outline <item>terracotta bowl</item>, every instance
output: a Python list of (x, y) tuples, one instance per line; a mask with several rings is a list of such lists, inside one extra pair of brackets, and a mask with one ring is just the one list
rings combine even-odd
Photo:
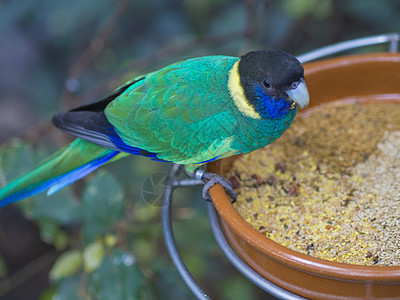
[[(211, 196), (219, 216), (226, 235), (232, 246), (245, 262), (265, 278), (287, 290), (305, 297), (315, 299), (400, 299), (400, 267), (380, 266), (361, 266), (327, 261), (293, 251), (271, 240), (255, 229), (242, 218), (233, 207), (223, 188), (219, 185), (215, 185), (210, 191)], [(310, 107), (324, 103), (356, 97), (366, 101), (400, 101), (400, 54), (378, 53), (340, 57), (305, 64), (305, 76), (311, 99)], [(209, 164), (209, 170), (223, 175), (230, 167), (235, 157)]]

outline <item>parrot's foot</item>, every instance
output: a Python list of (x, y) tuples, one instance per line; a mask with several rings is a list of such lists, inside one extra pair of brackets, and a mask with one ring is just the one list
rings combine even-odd
[(205, 170), (197, 169), (195, 173), (196, 178), (203, 180), (205, 183), (202, 193), (202, 197), (207, 200), (211, 200), (210, 196), (209, 191), (211, 187), (218, 183), (219, 184), (223, 186), (226, 191), (233, 200), (232, 203), (236, 202), (237, 195), (232, 186), (231, 182), (227, 179), (224, 177), (214, 173), (203, 171)]

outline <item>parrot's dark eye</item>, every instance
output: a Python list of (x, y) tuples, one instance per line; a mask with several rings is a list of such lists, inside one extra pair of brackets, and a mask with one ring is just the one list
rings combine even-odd
[(262, 82), (264, 86), (268, 89), (272, 86), (271, 85), (267, 80), (263, 80)]
[(290, 89), (296, 89), (300, 83), (297, 81), (295, 82), (294, 82), (291, 84)]

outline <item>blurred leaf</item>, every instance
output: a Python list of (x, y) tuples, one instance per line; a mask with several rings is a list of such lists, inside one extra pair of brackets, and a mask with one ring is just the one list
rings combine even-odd
[(118, 241), (116, 236), (112, 234), (107, 233), (104, 238), (104, 242), (107, 247), (111, 248), (115, 246), (117, 242)]
[(88, 300), (88, 298), (81, 295), (82, 291), (83, 291), (82, 284), (83, 281), (82, 276), (77, 275), (75, 276), (74, 276), (62, 279), (57, 285), (57, 288), (52, 299), (53, 300)]
[(145, 263), (151, 263), (157, 255), (157, 246), (150, 240), (150, 236), (146, 236), (142, 238), (139, 238), (137, 236), (134, 242), (133, 249), (136, 256), (139, 261)]
[(180, 243), (186, 247), (189, 252), (208, 253), (214, 251), (215, 247), (215, 240), (211, 232), (211, 228), (206, 214), (202, 214), (198, 211), (195, 211), (196, 215), (189, 219), (180, 220), (176, 223), (178, 224), (175, 232), (176, 238), (180, 240)]
[(185, 253), (184, 258), (185, 263), (192, 273), (197, 277), (207, 276), (207, 272), (210, 271), (210, 267), (212, 270), (213, 266), (209, 264), (208, 265), (209, 259), (210, 258), (203, 255), (199, 255), (199, 253), (195, 253), (187, 252), (189, 253)]
[(34, 219), (44, 218), (53, 220), (61, 224), (66, 225), (79, 222), (82, 220), (82, 206), (75, 198), (68, 187), (67, 187), (48, 197), (44, 192), (32, 198), (23, 201), (19, 203), (25, 214)]
[(83, 252), (83, 259), (84, 269), (86, 273), (90, 273), (97, 269), (101, 264), (103, 261), (105, 255), (105, 251), (103, 243), (99, 241), (95, 241), (97, 242), (93, 242), (86, 246)]
[(251, 282), (245, 278), (239, 275), (240, 276), (231, 276), (224, 278), (221, 285), (222, 293), (223, 294), (222, 298), (225, 299), (236, 300), (240, 300), (244, 299), (251, 300), (256, 299), (256, 295)]
[(55, 287), (50, 287), (52, 288), (49, 288), (43, 292), (40, 296), (39, 300), (53, 300), (57, 298), (54, 298), (55, 296), (55, 291), (56, 293)]
[(40, 233), (41, 239), (45, 242), (49, 244), (52, 244), (56, 249), (61, 250), (65, 249), (67, 246), (69, 241), (69, 237), (60, 227), (59, 223), (58, 223), (53, 220), (42, 218), (44, 219), (39, 219), (37, 222), (40, 229)]
[(160, 213), (160, 207), (153, 205), (143, 201), (144, 202), (137, 202), (132, 213), (136, 221), (147, 223), (156, 218)]
[(194, 299), (194, 297), (187, 286), (185, 285), (174, 266), (169, 262), (163, 261), (159, 261), (157, 265), (155, 266), (156, 276), (155, 280), (152, 280), (152, 284), (154, 285), (154, 289), (155, 295), (154, 299)]
[(145, 292), (145, 279), (136, 262), (135, 257), (131, 254), (118, 249), (114, 249), (111, 254), (106, 256), (100, 267), (90, 275), (88, 284), (89, 286), (88, 291), (98, 300), (107, 300), (111, 299), (116, 300), (131, 300), (142, 299)]
[(96, 174), (88, 183), (83, 194), (84, 218), (84, 226), (83, 228), (86, 242), (94, 241), (96, 237), (101, 236), (110, 231), (115, 224), (123, 218), (125, 205), (124, 193), (118, 182), (108, 173), (103, 171)]
[(58, 280), (62, 278), (68, 277), (74, 274), (78, 271), (82, 264), (82, 253), (78, 250), (73, 249), (65, 252), (58, 258), (50, 272), (49, 277), (53, 280)]
[(33, 166), (34, 156), (32, 149), (30, 146), (19, 139), (15, 139), (1, 147), (0, 160), (1, 172), (7, 182), (11, 181), (14, 178), (24, 173)]

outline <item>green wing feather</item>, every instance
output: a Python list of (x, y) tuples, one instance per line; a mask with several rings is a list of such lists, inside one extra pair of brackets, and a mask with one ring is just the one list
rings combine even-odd
[(105, 113), (109, 122), (114, 125), (118, 134), (126, 144), (156, 153), (158, 158), (182, 164), (197, 164), (220, 157), (235, 150), (231, 145), (238, 119), (242, 116), (233, 103), (227, 88), (228, 73), (238, 58), (223, 56), (213, 56), (200, 58), (190, 59), (170, 65), (156, 72), (147, 74), (143, 80), (134, 84), (121, 95), (107, 106)]

